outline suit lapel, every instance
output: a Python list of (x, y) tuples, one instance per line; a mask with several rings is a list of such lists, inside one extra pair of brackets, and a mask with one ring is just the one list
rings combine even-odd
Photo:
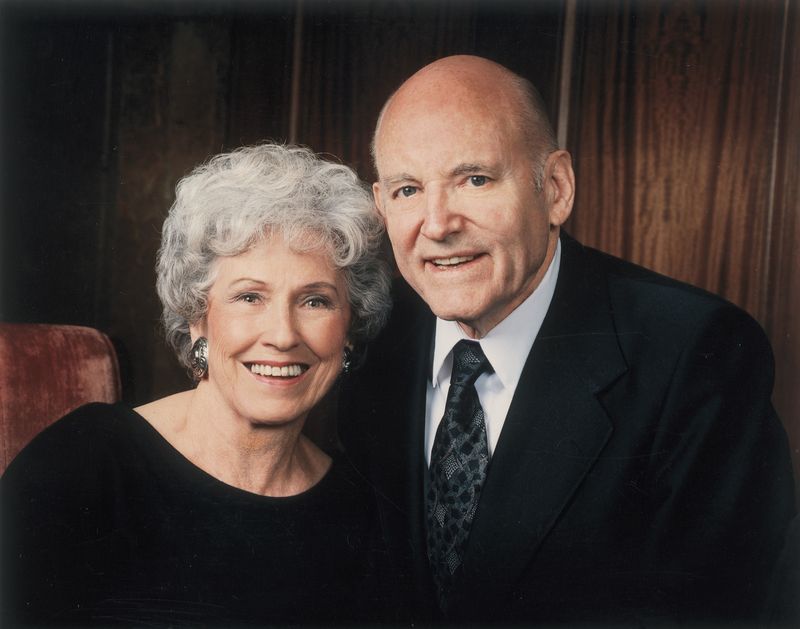
[(583, 247), (567, 237), (562, 237), (562, 261), (553, 301), (525, 366), (491, 462), (476, 518), (471, 531), (460, 593), (467, 607), (470, 600), (486, 600), (486, 594), (506, 592), (525, 567), (594, 463), (612, 433), (612, 425), (596, 395), (624, 373), (626, 367), (618, 346), (608, 299), (605, 279), (583, 261)]
[(392, 323), (384, 334), (384, 342), (371, 348), (372, 356), (365, 367), (369, 372), (356, 394), (373, 400), (369, 405), (370, 411), (360, 415), (368, 420), (360, 431), (368, 436), (369, 475), (378, 490), (395, 504), (402, 515), (405, 528), (392, 534), (392, 545), (411, 575), (414, 584), (417, 610), (424, 609), (429, 605), (431, 577), (427, 557), (424, 518), (424, 484), (425, 480), (424, 437), (427, 381), (432, 359), (432, 340), (435, 320), (429, 309), (402, 281), (396, 287), (396, 305)]
[[(408, 394), (407, 407), (404, 414), (409, 455), (405, 463), (408, 476), (406, 484), (406, 509), (411, 527), (412, 549), (426, 549), (426, 536), (424, 510), (425, 476), (426, 466), (424, 455), (425, 416), (428, 374), (431, 370), (431, 355), (433, 320), (433, 315), (426, 317), (427, 322), (420, 322), (419, 334), (416, 340), (419, 344), (418, 351), (411, 352), (415, 357), (407, 381), (414, 383), (413, 390)], [(427, 554), (424, 550), (415, 559), (416, 567), (429, 575)], [(414, 421), (407, 421), (411, 416)]]
[(396, 423), (403, 427), (398, 443), (402, 448), (404, 460), (397, 461), (397, 471), (403, 474), (403, 500), (401, 507), (405, 513), (409, 533), (408, 564), (412, 572), (414, 585), (415, 609), (420, 610), (424, 617), (432, 613), (432, 600), (433, 585), (427, 554), (425, 519), (425, 475), (427, 467), (424, 457), (424, 443), (427, 382), (431, 370), (433, 335), (436, 321), (426, 305), (415, 312), (415, 324), (409, 328), (414, 333), (401, 341), (394, 354), (401, 352), (409, 355), (409, 359), (404, 365), (406, 371), (399, 376), (402, 382), (411, 383), (406, 395), (397, 401), (399, 416)]

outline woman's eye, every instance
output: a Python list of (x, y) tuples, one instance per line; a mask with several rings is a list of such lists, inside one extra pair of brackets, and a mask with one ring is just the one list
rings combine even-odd
[(473, 186), (478, 187), (485, 185), (487, 181), (487, 177), (482, 175), (473, 175), (468, 179)]
[(404, 197), (411, 197), (417, 192), (417, 188), (414, 186), (404, 186), (399, 189), (398, 194)]
[(318, 296), (314, 296), (307, 299), (305, 303), (310, 309), (328, 308), (331, 306), (331, 302), (326, 298)]
[(253, 293), (243, 293), (237, 297), (237, 301), (242, 301), (246, 303), (253, 304), (258, 303), (260, 299), (260, 295)]

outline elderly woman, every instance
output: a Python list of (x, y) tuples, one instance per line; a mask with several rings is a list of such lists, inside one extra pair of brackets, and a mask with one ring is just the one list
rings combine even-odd
[(176, 199), (164, 224), (156, 275), (167, 339), (196, 382), (196, 387), (131, 410), (120, 405), (91, 404), (74, 411), (43, 432), (12, 463), (2, 481), (4, 611), (10, 623), (254, 625), (296, 623), (328, 624), (386, 619), (385, 568), (375, 496), (345, 461), (330, 457), (301, 433), (308, 414), (352, 364), (352, 349), (370, 339), (384, 323), (390, 306), (388, 269), (379, 256), (380, 229), (367, 194), (350, 168), (321, 160), (306, 149), (264, 144), (217, 156), (178, 183)]

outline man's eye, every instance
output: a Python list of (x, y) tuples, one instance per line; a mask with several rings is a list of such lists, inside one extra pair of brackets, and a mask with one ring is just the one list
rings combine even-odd
[(473, 175), (468, 179), (473, 186), (478, 187), (485, 185), (487, 181), (487, 177), (482, 175)]
[(404, 186), (399, 189), (399, 195), (406, 197), (411, 197), (416, 193), (417, 189), (415, 186)]

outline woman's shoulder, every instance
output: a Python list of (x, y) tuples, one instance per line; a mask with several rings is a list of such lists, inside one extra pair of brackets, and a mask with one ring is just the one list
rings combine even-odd
[(170, 425), (174, 423), (176, 418), (185, 417), (187, 414), (192, 395), (192, 390), (176, 393), (134, 408), (133, 411), (144, 419), (160, 433), (163, 435), (169, 432)]
[(79, 446), (87, 442), (87, 438), (117, 435), (121, 431), (129, 432), (136, 430), (142, 422), (142, 418), (122, 403), (113, 403), (93, 402), (77, 408), (67, 414), (46, 428), (30, 442), (32, 447), (35, 443), (38, 447), (58, 444), (68, 441), (70, 445)]
[(75, 409), (40, 432), (12, 461), (3, 477), (5, 482), (18, 477), (38, 478), (43, 475), (52, 478), (58, 475), (75, 474), (79, 475), (90, 469), (95, 469), (100, 460), (119, 457), (132, 442), (146, 438), (146, 421), (121, 403), (110, 404), (97, 402), (88, 404)]

